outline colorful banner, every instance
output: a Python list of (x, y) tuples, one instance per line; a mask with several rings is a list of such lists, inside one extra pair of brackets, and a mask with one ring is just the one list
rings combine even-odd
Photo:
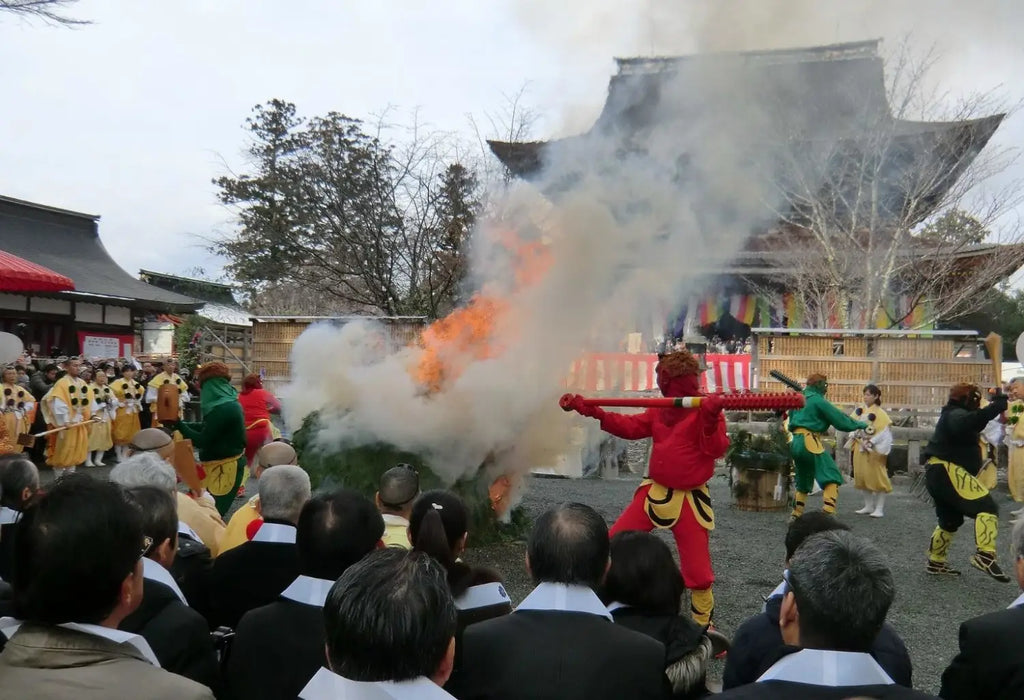
[(790, 293), (785, 293), (783, 299), (786, 328), (801, 328), (804, 321), (803, 317), (804, 313), (803, 305), (798, 297), (794, 294)]
[(738, 321), (749, 326), (753, 325), (756, 309), (756, 298), (752, 295), (736, 294), (731, 297), (729, 308), (729, 312), (732, 317)]
[(702, 300), (699, 307), (699, 325), (702, 327), (716, 323), (721, 318), (721, 304), (719, 299), (709, 296)]

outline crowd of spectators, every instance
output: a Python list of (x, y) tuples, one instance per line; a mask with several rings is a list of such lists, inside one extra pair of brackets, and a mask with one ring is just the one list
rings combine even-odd
[[(420, 491), (418, 474), (405, 464), (385, 472), (374, 499), (344, 488), (312, 494), (309, 478), (286, 443), (268, 444), (257, 454), (258, 494), (215, 528), (207, 509), (178, 491), (163, 439), (145, 430), (133, 440), (135, 451), (103, 480), (86, 473), (64, 476), (43, 494), (35, 465), (20, 455), (0, 457), (0, 697), (82, 700), (117, 697), (246, 699), (407, 698), (632, 698), (687, 699), (707, 696), (709, 662), (727, 651), (722, 698), (928, 698), (913, 688), (912, 657), (886, 618), (896, 596), (892, 574), (881, 551), (834, 517), (809, 511), (788, 527), (781, 583), (731, 639), (691, 621), (680, 572), (665, 541), (649, 533), (623, 532), (611, 538), (602, 516), (584, 504), (564, 503), (538, 515), (528, 539), (524, 566), (535, 588), (515, 606), (497, 572), (473, 564), (466, 548), (471, 520), (467, 504), (449, 490)], [(958, 653), (941, 678), (941, 698), (1024, 698), (1024, 594), (1008, 608), (962, 624)], [(1024, 589), (1024, 523), (1018, 523), (1012, 536), (1018, 581)]]

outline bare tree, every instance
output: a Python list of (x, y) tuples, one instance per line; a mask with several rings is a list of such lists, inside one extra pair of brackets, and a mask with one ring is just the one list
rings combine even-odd
[(69, 16), (62, 11), (77, 3), (77, 0), (0, 0), (0, 12), (6, 11), (30, 19), (38, 19), (50, 24), (73, 27), (90, 24), (88, 20), (77, 19)]
[[(914, 319), (921, 324), (962, 314), (979, 292), (990, 288), (1024, 264), (1024, 231), (1005, 217), (1021, 202), (1019, 183), (987, 193), (981, 186), (1013, 162), (1011, 152), (985, 146), (1002, 119), (990, 94), (973, 95), (946, 109), (944, 97), (928, 92), (926, 78), (934, 56), (914, 61), (905, 43), (887, 63), (887, 108), (879, 109), (879, 102), (865, 99), (860, 110), (845, 115), (848, 121), (831, 134), (776, 133), (770, 176), (777, 187), (779, 229), (761, 243), (765, 254), (779, 266), (778, 279), (804, 308), (804, 326), (873, 326), (880, 313), (886, 313), (892, 326), (905, 322), (910, 310), (919, 305), (928, 307), (928, 317)], [(945, 237), (926, 234), (927, 223), (963, 209), (982, 231), (995, 231), (986, 245), (970, 235)], [(904, 300), (894, 311), (890, 302), (897, 296)]]
[(488, 181), (500, 181), (507, 186), (515, 177), (510, 169), (495, 159), (488, 144), (489, 140), (499, 140), (509, 143), (528, 142), (532, 137), (539, 115), (527, 102), (528, 83), (524, 83), (513, 93), (502, 93), (502, 106), (495, 112), (483, 112), (482, 121), (469, 114), (468, 119), (478, 145), (481, 158), (481, 164), (478, 169)]

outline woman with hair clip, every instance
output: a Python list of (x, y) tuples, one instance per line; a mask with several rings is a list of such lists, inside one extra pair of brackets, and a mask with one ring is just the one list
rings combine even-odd
[(852, 453), (855, 487), (865, 493), (865, 505), (855, 512), (859, 514), (867, 514), (878, 519), (884, 516), (884, 502), (886, 494), (893, 492), (887, 469), (887, 457), (891, 450), (893, 439), (890, 427), (892, 422), (881, 406), (881, 389), (875, 385), (869, 384), (863, 390), (864, 405), (856, 407), (850, 415), (856, 420), (868, 423), (868, 427), (851, 433), (845, 445)]
[(682, 576), (674, 561), (669, 546), (651, 533), (624, 530), (612, 537), (610, 544), (610, 564), (601, 595), (616, 624), (651, 637), (662, 643), (666, 649), (665, 674), (671, 686), (673, 700), (690, 700), (707, 696), (707, 669), (711, 658), (728, 650), (730, 641), (718, 632), (711, 631), (680, 612), (686, 589)]
[(409, 538), (413, 550), (426, 553), (443, 565), (447, 572), (447, 581), (457, 609), (459, 634), (468, 625), (512, 612), (511, 601), (497, 573), (488, 569), (471, 567), (459, 559), (465, 548), (468, 532), (468, 510), (460, 498), (451, 492), (439, 490), (422, 493), (413, 505), (409, 526)]

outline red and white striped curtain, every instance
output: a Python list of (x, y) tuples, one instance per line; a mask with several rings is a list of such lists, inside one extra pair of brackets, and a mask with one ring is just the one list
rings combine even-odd
[[(648, 392), (657, 390), (655, 370), (658, 361), (657, 354), (594, 353), (585, 355), (573, 363), (566, 383), (568, 389), (578, 392)], [(707, 368), (701, 378), (701, 390), (708, 393), (746, 391), (751, 389), (750, 371), (751, 367), (751, 356), (743, 354), (705, 355)]]

